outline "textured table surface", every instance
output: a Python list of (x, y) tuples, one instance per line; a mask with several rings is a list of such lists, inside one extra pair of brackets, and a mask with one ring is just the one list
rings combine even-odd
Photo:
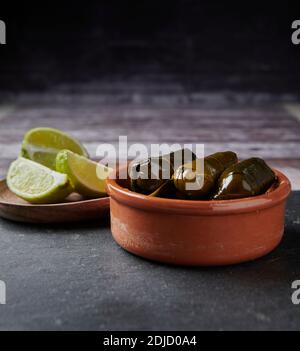
[(155, 263), (139, 258), (124, 251), (113, 241), (108, 224), (88, 224), (77, 226), (60, 226), (54, 227), (17, 224), (0, 219), (0, 279), (7, 283), (7, 305), (0, 305), (0, 329), (51, 330), (153, 330), (244, 329), (299, 329), (300, 321), (300, 305), (293, 305), (291, 299), (292, 292), (291, 283), (300, 278), (300, 192), (294, 192), (290, 198), (286, 214), (286, 228), (284, 240), (274, 252), (259, 260), (235, 266), (214, 268), (190, 268), (176, 267)]
[[(235, 150), (241, 158), (256, 156), (265, 158), (270, 164), (286, 173), (292, 182), (294, 190), (300, 190), (300, 105), (283, 103), (289, 98), (262, 94), (255, 95), (222, 93), (210, 94), (184, 93), (182, 86), (174, 84), (163, 84), (160, 88), (157, 84), (127, 84), (119, 83), (75, 87), (73, 91), (66, 87), (58, 87), (55, 91), (44, 93), (27, 93), (9, 96), (0, 95), (0, 177), (5, 176), (8, 165), (19, 153), (22, 137), (28, 129), (40, 126), (59, 128), (69, 132), (83, 142), (93, 158), (100, 143), (110, 143), (118, 147), (118, 136), (127, 136), (129, 145), (133, 143), (144, 143), (148, 148), (151, 143), (188, 143), (205, 143), (205, 154), (227, 149)], [(124, 157), (125, 152), (122, 148), (119, 157)]]

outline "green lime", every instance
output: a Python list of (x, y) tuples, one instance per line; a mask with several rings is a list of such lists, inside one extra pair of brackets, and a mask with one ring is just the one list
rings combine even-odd
[(66, 198), (72, 191), (67, 175), (52, 170), (40, 164), (21, 157), (12, 163), (9, 169), (7, 177), (7, 185), (12, 192), (18, 196), (32, 203), (53, 203), (60, 202)]
[(51, 128), (36, 128), (28, 131), (25, 135), (23, 140), (21, 152), (21, 156), (29, 159), (44, 165), (54, 170), (56, 166), (55, 162), (57, 153), (63, 149), (67, 149), (72, 151), (80, 155), (88, 157), (88, 154), (84, 147), (75, 139), (71, 136), (59, 130)]
[(58, 153), (56, 160), (56, 170), (63, 173), (67, 174), (73, 187), (75, 191), (86, 197), (101, 197), (106, 196), (106, 179), (109, 175), (111, 169), (99, 163), (99, 165), (95, 162), (84, 157), (74, 153), (68, 150), (63, 150)]

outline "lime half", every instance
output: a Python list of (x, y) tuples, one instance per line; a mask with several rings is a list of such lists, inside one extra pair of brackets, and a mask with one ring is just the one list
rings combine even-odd
[(66, 198), (72, 191), (67, 175), (56, 172), (42, 165), (27, 159), (21, 157), (12, 163), (9, 169), (7, 177), (7, 185), (12, 192), (18, 196), (32, 203), (53, 203), (60, 202)]
[(21, 152), (21, 156), (29, 159), (44, 165), (54, 170), (55, 170), (55, 164), (56, 156), (58, 152), (64, 149), (68, 149), (80, 155), (88, 157), (88, 154), (82, 144), (71, 136), (59, 130), (51, 128), (36, 128), (28, 131), (25, 135), (23, 140)]
[(56, 159), (56, 170), (63, 173), (67, 174), (73, 187), (75, 191), (86, 197), (100, 197), (107, 196), (106, 191), (106, 180), (110, 173), (111, 169), (99, 163), (99, 164), (82, 156), (80, 156), (68, 150), (64, 150), (59, 152)]

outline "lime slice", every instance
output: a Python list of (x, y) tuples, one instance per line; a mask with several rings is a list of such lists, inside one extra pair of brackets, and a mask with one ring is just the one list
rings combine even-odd
[(68, 150), (63, 150), (58, 153), (56, 160), (56, 170), (63, 173), (67, 174), (73, 187), (75, 191), (86, 197), (100, 197), (107, 196), (106, 191), (106, 180), (109, 175), (111, 168), (105, 166), (97, 163), (84, 157), (74, 153)]
[(18, 196), (32, 203), (53, 203), (60, 202), (68, 196), (72, 190), (66, 174), (56, 172), (42, 165), (27, 159), (21, 157), (12, 163), (9, 169), (7, 177), (7, 185), (12, 192)]
[(44, 165), (54, 170), (56, 166), (55, 162), (57, 153), (61, 150), (66, 149), (70, 150), (80, 155), (88, 157), (87, 151), (85, 149), (78, 141), (69, 135), (59, 130), (50, 128), (36, 128), (28, 131), (25, 135), (23, 140), (21, 152), (21, 156), (29, 159)]

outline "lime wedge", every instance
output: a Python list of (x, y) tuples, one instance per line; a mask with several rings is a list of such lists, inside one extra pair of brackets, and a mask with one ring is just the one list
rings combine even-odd
[(100, 197), (107, 196), (106, 191), (106, 179), (111, 171), (111, 168), (105, 166), (97, 163), (84, 157), (74, 153), (68, 150), (63, 150), (58, 153), (56, 160), (56, 170), (63, 173), (67, 174), (73, 187), (75, 191), (86, 197)]
[(87, 151), (85, 149), (78, 141), (71, 136), (59, 130), (51, 128), (36, 128), (28, 131), (25, 135), (23, 140), (21, 152), (21, 156), (29, 159), (44, 165), (54, 170), (56, 166), (55, 162), (57, 153), (63, 149), (67, 149), (72, 151), (80, 155), (88, 157)]
[(12, 192), (18, 196), (32, 203), (52, 203), (61, 202), (65, 197), (69, 195), (72, 189), (69, 183), (67, 175), (56, 172), (42, 165), (27, 159), (21, 157), (12, 163), (9, 169), (7, 177), (7, 185)]

